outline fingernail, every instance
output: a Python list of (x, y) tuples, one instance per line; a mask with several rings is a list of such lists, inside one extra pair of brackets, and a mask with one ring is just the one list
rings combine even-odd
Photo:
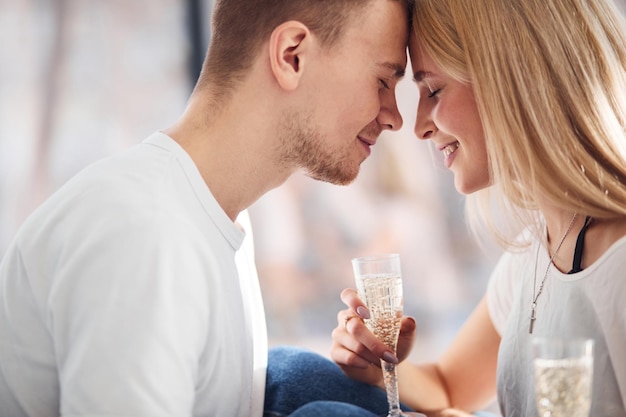
[(397, 364), (399, 362), (396, 356), (391, 353), (391, 352), (388, 351), (383, 354), (383, 360), (389, 363)]
[(363, 306), (359, 306), (356, 310), (357, 314), (363, 319), (368, 319), (370, 318), (370, 314), (368, 309)]

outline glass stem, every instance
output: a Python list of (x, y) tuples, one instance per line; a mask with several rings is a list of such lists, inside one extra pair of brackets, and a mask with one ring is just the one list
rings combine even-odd
[(395, 364), (389, 363), (381, 360), (381, 365), (383, 369), (383, 375), (389, 408), (389, 412), (388, 417), (399, 417), (403, 415), (400, 408), (399, 402), (398, 381), (397, 382), (396, 368)]

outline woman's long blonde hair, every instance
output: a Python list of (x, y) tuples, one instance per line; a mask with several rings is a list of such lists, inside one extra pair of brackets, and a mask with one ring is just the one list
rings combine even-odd
[[(609, 0), (417, 0), (414, 15), (414, 33), (423, 49), (445, 71), (458, 80), (472, 84), (485, 133), (493, 186), (468, 199), (468, 215), (475, 231), (477, 222), (486, 223), (503, 245), (513, 244), (512, 236), (521, 226), (538, 225), (537, 196), (561, 208), (603, 218), (626, 216), (626, 24), (622, 15)], [(504, 222), (494, 219), (494, 214), (506, 213)], [(517, 226), (506, 231), (505, 224)]]

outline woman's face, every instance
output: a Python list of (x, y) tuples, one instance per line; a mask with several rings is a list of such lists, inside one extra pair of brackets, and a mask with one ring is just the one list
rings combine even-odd
[(453, 172), (457, 191), (463, 194), (469, 194), (489, 186), (490, 182), (489, 168), (484, 133), (471, 85), (459, 82), (444, 73), (432, 60), (429, 56), (423, 53), (417, 40), (412, 36), (409, 45), (409, 50), (414, 76), (419, 92), (419, 98), (414, 132), (419, 139), (432, 140), (437, 150), (443, 154), (445, 166)]

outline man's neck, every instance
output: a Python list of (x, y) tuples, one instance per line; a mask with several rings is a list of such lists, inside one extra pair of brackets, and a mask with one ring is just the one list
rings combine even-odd
[(266, 192), (282, 184), (293, 172), (295, 168), (281, 167), (278, 163), (278, 147), (275, 143), (277, 136), (276, 125), (260, 106), (252, 109), (246, 97), (238, 99), (234, 98), (216, 114), (211, 114), (212, 110), (198, 101), (192, 103), (178, 122), (164, 132), (180, 144), (191, 157), (211, 192), (229, 217), (234, 220), (240, 212), (252, 204)]

